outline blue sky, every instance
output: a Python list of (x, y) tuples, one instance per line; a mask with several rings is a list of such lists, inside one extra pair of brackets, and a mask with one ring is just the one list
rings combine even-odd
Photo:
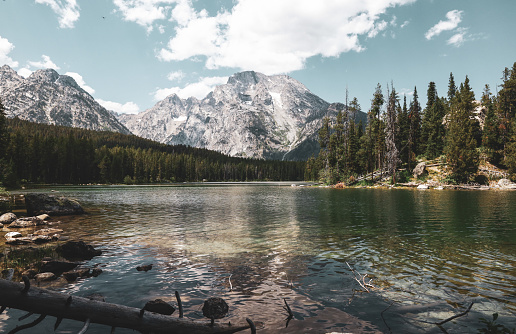
[(61, 74), (68, 74), (107, 108), (119, 112), (135, 113), (149, 108), (169, 94), (176, 93), (184, 98), (191, 96), (202, 98), (216, 85), (224, 83), (231, 74), (245, 70), (253, 70), (267, 74), (287, 74), (302, 82), (313, 92), (329, 102), (344, 102), (346, 86), (350, 97), (357, 97), (364, 111), (368, 110), (375, 87), (379, 82), (385, 90), (392, 81), (396, 90), (410, 99), (415, 85), (422, 102), (426, 104), (426, 90), (430, 81), (436, 82), (438, 95), (446, 95), (449, 73), (453, 72), (458, 85), (468, 75), (477, 99), (487, 83), (495, 93), (504, 68), (511, 67), (516, 60), (516, 41), (515, 0), (366, 0), (131, 0), (1, 0), (0, 5), (0, 65), (7, 64), (25, 77), (39, 68), (54, 68)]

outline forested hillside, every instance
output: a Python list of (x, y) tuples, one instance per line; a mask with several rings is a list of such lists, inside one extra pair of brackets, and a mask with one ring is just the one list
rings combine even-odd
[(4, 185), (12, 187), (20, 184), (31, 183), (83, 184), (90, 183), (144, 183), (198, 181), (223, 181), (302, 180), (305, 162), (287, 162), (234, 158), (212, 151), (179, 145), (166, 145), (132, 135), (124, 135), (119, 133), (102, 131), (93, 131), (68, 127), (38, 124), (16, 119), (6, 119), (2, 113), (0, 117), (0, 162), (1, 168), (0, 180)]
[(390, 176), (392, 183), (405, 182), (418, 161), (433, 160), (446, 167), (446, 175), (441, 181), (448, 183), (465, 183), (474, 181), (480, 162), (488, 163), (508, 171), (512, 180), (516, 180), (516, 62), (511, 69), (505, 68), (502, 75), (502, 82), (496, 90), (497, 94), (493, 95), (489, 86), (485, 86), (480, 101), (476, 101), (467, 76), (457, 88), (454, 77), (451, 72), (446, 96), (439, 96), (434, 81), (428, 84), (426, 108), (421, 105), (417, 89), (415, 87), (410, 102), (405, 96), (401, 102), (400, 97), (392, 83), (384, 96), (380, 83), (376, 87), (368, 114), (367, 124), (356, 124), (354, 119), (347, 120), (346, 115), (361, 109), (356, 98), (346, 105), (344, 111), (339, 113), (335, 119), (326, 118), (323, 126), (319, 132), (320, 154), (308, 160), (305, 178), (311, 180), (320, 180), (326, 183), (334, 184), (338, 182), (352, 183), (361, 175), (377, 171), (381, 174)]

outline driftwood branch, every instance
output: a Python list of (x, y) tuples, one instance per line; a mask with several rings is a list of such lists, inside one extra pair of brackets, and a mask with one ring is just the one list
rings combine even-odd
[(90, 322), (115, 327), (132, 329), (144, 333), (192, 333), (196, 334), (213, 333), (234, 333), (250, 328), (250, 324), (215, 324), (211, 327), (208, 321), (196, 321), (158, 314), (151, 312), (145, 312), (140, 318), (140, 309), (73, 296), (67, 294), (34, 287), (27, 288), (28, 284), (21, 284), (0, 279), (0, 301), (3, 307), (8, 307), (44, 315), (75, 320), (85, 322), (89, 319)]
[(474, 303), (473, 301), (465, 311), (461, 313), (448, 318), (442, 321), (434, 323), (438, 326), (440, 326), (447, 322), (448, 322), (459, 317), (461, 317), (467, 314), (471, 309)]

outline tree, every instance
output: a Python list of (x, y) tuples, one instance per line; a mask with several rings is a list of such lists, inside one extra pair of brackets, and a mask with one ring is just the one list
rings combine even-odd
[[(438, 96), (435, 84), (434, 82), (430, 82), (427, 92), (427, 105), (425, 109), (422, 125), (422, 146), (421, 150), (428, 159), (434, 159), (442, 154), (444, 147), (445, 128), (443, 123), (443, 119), (446, 113), (445, 104)], [(449, 79), (453, 82), (453, 76)]]
[(450, 72), (449, 82), (448, 89), (448, 102), (450, 105), (452, 101), (456, 94), (457, 88), (455, 84), (454, 77), (452, 73)]
[(404, 100), (403, 107), (399, 108), (397, 120), (397, 127), (398, 131), (396, 137), (397, 145), (400, 157), (400, 162), (403, 164), (407, 164), (409, 160), (408, 150), (409, 134), (410, 130), (409, 117), (407, 105), (407, 100), (405, 95)]
[(454, 98), (451, 107), (448, 119), (448, 129), (446, 139), (446, 158), (451, 174), (451, 178), (456, 182), (463, 183), (468, 181), (471, 175), (477, 171), (479, 162), (476, 141), (474, 135), (474, 94), (469, 84), (469, 78), (466, 76), (465, 82), (460, 87), (459, 91)]
[(419, 153), (419, 146), (421, 130), (421, 107), (418, 100), (417, 88), (415, 86), (413, 95), (413, 99), (410, 104), (409, 111), (409, 129), (408, 152), (408, 169), (411, 170), (411, 164)]
[(399, 160), (399, 152), (396, 143), (397, 121), (397, 114), (398, 96), (393, 86), (390, 91), (387, 107), (386, 118), (385, 134), (386, 154), (386, 163), (388, 172), (392, 177), (392, 184), (396, 184), (396, 173), (397, 167)]
[(500, 136), (500, 123), (499, 118), (495, 110), (495, 106), (491, 97), (490, 86), (486, 84), (483, 93), (481, 101), (481, 105), (485, 113), (484, 129), (482, 135), (482, 145), (489, 161), (497, 166), (500, 163), (503, 155), (503, 148)]

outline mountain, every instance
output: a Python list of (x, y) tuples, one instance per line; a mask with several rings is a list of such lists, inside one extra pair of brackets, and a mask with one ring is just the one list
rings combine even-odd
[(17, 117), (24, 120), (41, 123), (83, 128), (87, 129), (115, 131), (125, 134), (130, 134), (129, 130), (116, 118), (115, 114), (105, 109), (90, 95), (79, 86), (72, 77), (58, 74), (55, 70), (50, 69), (34, 71), (28, 78), (23, 78), (8, 66), (4, 65), (0, 69), (0, 99), (5, 108), (7, 117), (12, 118)]
[(120, 115), (121, 122), (136, 135), (168, 144), (181, 144), (218, 151), (233, 156), (272, 159), (295, 160), (305, 160), (318, 152), (318, 133), (324, 117), (337, 115), (337, 104), (332, 105), (310, 92), (303, 84), (286, 75), (267, 76), (253, 71), (248, 71), (235, 74), (228, 79), (227, 84), (218, 86), (202, 100), (194, 98), (182, 99), (173, 94), (161, 101), (151, 108), (136, 115)]

